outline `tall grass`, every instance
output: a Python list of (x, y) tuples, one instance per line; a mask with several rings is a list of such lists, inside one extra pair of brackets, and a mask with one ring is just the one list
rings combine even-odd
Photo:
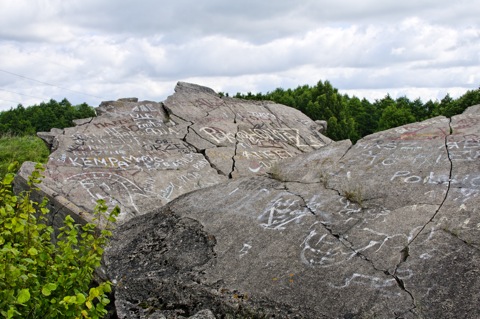
[(44, 142), (39, 138), (35, 136), (16, 136), (2, 135), (0, 138), (0, 179), (7, 173), (8, 167), (10, 164), (16, 161), (20, 165), (25, 161), (30, 161), (44, 163), (47, 161), (50, 153)]

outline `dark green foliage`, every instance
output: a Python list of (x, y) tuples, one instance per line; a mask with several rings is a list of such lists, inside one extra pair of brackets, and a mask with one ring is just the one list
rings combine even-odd
[(51, 128), (63, 128), (73, 126), (73, 120), (82, 118), (86, 118), (95, 116), (95, 110), (91, 107), (84, 103), (79, 105), (73, 106), (66, 98), (59, 102), (52, 99), (46, 103), (43, 102), (38, 105), (31, 106), (26, 108), (20, 105), (7, 111), (0, 112), (0, 135), (8, 134), (22, 136), (29, 135), (33, 135), (37, 132), (50, 131)]
[[(63, 227), (59, 229), (60, 233), (55, 244), (51, 240), (53, 228), (47, 225), (45, 215), (49, 213), (46, 200), (41, 203), (34, 202), (31, 198), (31, 189), (15, 195), (12, 190), (13, 173), (8, 173), (0, 182), (0, 318), (88, 318), (95, 319), (103, 317), (107, 312), (105, 306), (110, 302), (106, 295), (110, 290), (110, 283), (106, 282), (92, 286), (93, 272), (100, 264), (104, 248), (112, 234), (111, 226), (119, 212), (117, 207), (108, 215), (105, 201), (99, 201), (94, 213), (94, 223), (76, 224), (71, 216), (66, 216)], [(27, 183), (33, 189), (41, 180), (41, 166), (37, 165), (36, 169)], [(103, 230), (96, 229), (101, 220), (105, 226)]]
[(379, 109), (382, 109), (381, 115), (378, 121), (377, 130), (380, 131), (395, 127), (414, 122), (417, 121), (415, 117), (411, 112), (408, 104), (409, 102), (407, 98), (403, 97), (394, 101), (388, 97), (387, 102)]
[(476, 90), (470, 90), (456, 100), (452, 99), (448, 93), (440, 102), (438, 106), (438, 114), (450, 117), (454, 115), (462, 113), (465, 109), (472, 105), (480, 104), (480, 88)]
[(348, 107), (349, 102), (349, 98), (340, 94), (328, 81), (323, 82), (319, 81), (316, 86), (311, 87), (307, 85), (300, 86), (293, 90), (289, 89), (286, 90), (279, 88), (272, 92), (264, 95), (260, 93), (254, 95), (250, 93), (243, 95), (238, 93), (235, 97), (247, 99), (259, 100), (270, 100), (296, 108), (314, 120), (327, 120), (328, 124), (327, 135), (333, 139), (338, 140), (349, 138), (355, 141), (359, 138), (357, 124)]
[(480, 104), (480, 89), (468, 91), (462, 96), (455, 100), (447, 94), (441, 101), (428, 101), (424, 104), (419, 98), (411, 102), (407, 97), (401, 97), (394, 100), (388, 94), (383, 98), (372, 103), (367, 100), (340, 94), (328, 81), (320, 81), (314, 86), (302, 85), (294, 89), (286, 89), (278, 88), (271, 92), (254, 94), (250, 93), (244, 94), (237, 93), (235, 97), (239, 98), (257, 100), (269, 100), (296, 108), (314, 120), (327, 120), (328, 124), (326, 135), (335, 140), (350, 139), (354, 143), (360, 138), (375, 132), (410, 123), (424, 120), (439, 115), (450, 117), (461, 113), (469, 106)]

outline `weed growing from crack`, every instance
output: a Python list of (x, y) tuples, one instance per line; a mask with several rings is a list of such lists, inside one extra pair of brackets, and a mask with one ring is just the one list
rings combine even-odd
[(323, 171), (320, 171), (318, 176), (320, 181), (324, 187), (324, 188), (328, 188), (329, 182), (330, 177), (329, 174)]
[(359, 186), (357, 186), (353, 188), (349, 188), (349, 189), (344, 191), (343, 196), (349, 201), (353, 203), (357, 203), (361, 207), (363, 207), (363, 202), (364, 198), (363, 197), (363, 191), (361, 187)]

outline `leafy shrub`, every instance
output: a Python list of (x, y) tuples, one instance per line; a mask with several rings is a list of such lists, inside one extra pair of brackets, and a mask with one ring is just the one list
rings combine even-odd
[[(100, 265), (103, 249), (112, 234), (111, 227), (120, 210), (116, 208), (107, 214), (107, 207), (104, 201), (99, 201), (94, 211), (94, 223), (88, 223), (82, 226), (74, 223), (73, 217), (67, 216), (64, 221), (64, 226), (59, 229), (60, 233), (56, 243), (52, 243), (53, 228), (46, 225), (46, 215), (49, 211), (46, 207), (47, 201), (38, 204), (31, 199), (31, 192), (35, 189), (34, 185), (41, 182), (42, 165), (38, 165), (28, 180), (29, 189), (16, 196), (12, 190), (13, 173), (6, 174), (0, 185), (0, 317), (9, 318), (102, 318), (107, 312), (105, 306), (110, 302), (106, 294), (111, 291), (110, 282), (104, 282), (92, 287), (93, 271)], [(101, 219), (106, 219), (106, 227), (101, 231), (96, 228)]]

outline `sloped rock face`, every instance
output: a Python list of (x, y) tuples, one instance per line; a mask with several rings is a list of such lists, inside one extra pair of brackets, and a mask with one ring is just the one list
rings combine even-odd
[[(450, 119), (440, 117), (371, 135), (352, 146), (349, 141), (331, 143), (318, 150), (287, 159), (271, 167), (268, 176), (245, 176), (187, 194), (148, 214), (134, 218), (117, 228), (115, 238), (106, 252), (105, 261), (107, 272), (116, 285), (116, 304), (119, 318), (173, 318), (190, 317), (207, 312), (217, 318), (233, 317), (284, 318), (480, 318), (480, 280), (480, 105)], [(222, 134), (209, 136), (200, 126), (189, 126), (197, 133), (191, 137), (232, 150), (239, 147)]]
[[(174, 94), (163, 103), (142, 101), (132, 98), (102, 103), (97, 109), (98, 117), (76, 121), (77, 126), (63, 130), (54, 129), (49, 133), (38, 134), (51, 146), (53, 152), (46, 166), (44, 182), (40, 186), (42, 194), (49, 196), (54, 225), (60, 224), (66, 214), (75, 215), (78, 221), (89, 220), (91, 216), (87, 212), (92, 211), (97, 199), (105, 199), (110, 207), (117, 205), (121, 208), (120, 223), (164, 205), (181, 194), (220, 183), (232, 178), (249, 175), (262, 174), (277, 161), (317, 149), (328, 144), (332, 141), (318, 132), (323, 126), (314, 122), (297, 110), (270, 102), (252, 102), (228, 98), (221, 98), (211, 89), (188, 83), (178, 83)], [(16, 183), (20, 189), (33, 167), (32, 163), (23, 165)]]

